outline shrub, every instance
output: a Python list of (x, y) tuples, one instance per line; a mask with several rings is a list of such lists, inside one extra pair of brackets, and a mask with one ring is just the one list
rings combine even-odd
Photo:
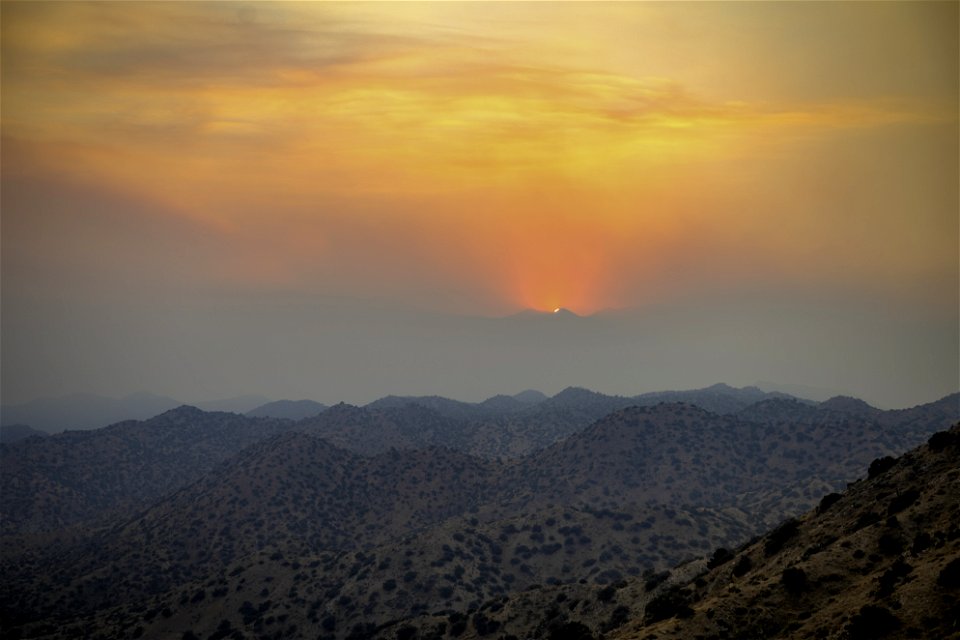
[(878, 546), (881, 553), (888, 556), (893, 556), (902, 553), (905, 545), (903, 541), (899, 536), (889, 533), (884, 533), (878, 540)]
[(894, 591), (897, 582), (902, 578), (912, 573), (913, 567), (908, 564), (900, 557), (879, 579), (879, 585), (878, 596), (885, 597), (891, 595)]
[(931, 547), (933, 544), (933, 539), (927, 532), (920, 532), (915, 537), (911, 549), (912, 554), (916, 555)]
[(851, 620), (846, 629), (850, 640), (871, 640), (888, 635), (900, 627), (901, 623), (899, 619), (886, 608), (873, 605), (865, 605)]
[(417, 634), (417, 629), (409, 625), (404, 625), (397, 630), (396, 635), (397, 640), (412, 640)]
[(807, 575), (803, 569), (796, 567), (789, 567), (783, 571), (781, 578), (781, 582), (787, 592), (793, 595), (798, 595), (807, 590), (808, 586)]
[(321, 621), (321, 626), (325, 631), (332, 632), (336, 629), (336, 618), (332, 615), (328, 615)]
[(893, 498), (889, 503), (887, 512), (889, 516), (900, 512), (914, 504), (920, 496), (920, 492), (915, 489), (910, 489)]
[(587, 626), (579, 622), (562, 622), (551, 626), (548, 635), (549, 640), (593, 640), (593, 634)]
[(715, 550), (707, 564), (707, 569), (713, 569), (730, 561), (734, 556), (729, 550), (723, 547), (720, 547)]
[(630, 609), (626, 606), (620, 605), (612, 612), (611, 617), (603, 626), (603, 631), (610, 631), (618, 628), (626, 624), (629, 620)]
[(692, 617), (694, 612), (689, 605), (689, 597), (688, 592), (676, 586), (672, 586), (656, 596), (648, 603), (645, 610), (644, 623), (647, 624), (675, 617), (684, 618)]
[(868, 471), (868, 478), (874, 478), (882, 474), (894, 466), (897, 460), (889, 456), (883, 456), (885, 457), (875, 459), (870, 465)]
[(937, 582), (940, 586), (953, 589), (960, 588), (960, 558), (956, 558), (946, 565), (940, 572)]
[(841, 499), (841, 495), (838, 493), (831, 493), (824, 496), (821, 500), (817, 508), (817, 513), (820, 514), (824, 513), (838, 501)]
[(654, 574), (647, 579), (645, 583), (645, 590), (648, 592), (652, 591), (669, 578), (671, 574), (669, 570), (665, 570)]
[(797, 535), (799, 528), (799, 524), (796, 519), (790, 518), (780, 525), (769, 534), (764, 546), (764, 552), (766, 556), (772, 556), (781, 550), (790, 539)]
[(476, 613), (473, 618), (473, 625), (479, 635), (482, 636), (488, 635), (497, 631), (500, 626), (500, 622), (489, 618), (482, 613)]
[(748, 555), (743, 555), (736, 564), (733, 569), (732, 572), (735, 577), (742, 577), (752, 569), (752, 562)]
[(949, 431), (941, 431), (933, 434), (928, 441), (928, 445), (931, 451), (938, 452), (948, 447), (957, 445), (960, 440), (960, 434), (956, 434)]

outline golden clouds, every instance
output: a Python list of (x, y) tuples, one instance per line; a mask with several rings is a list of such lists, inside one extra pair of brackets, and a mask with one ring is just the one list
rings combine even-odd
[[(630, 281), (646, 291), (671, 272), (683, 247), (699, 247), (724, 234), (731, 247), (713, 256), (727, 266), (744, 245), (728, 228), (765, 228), (764, 244), (781, 246), (793, 243), (765, 227), (765, 210), (782, 196), (758, 200), (746, 189), (763, 182), (796, 185), (776, 171), (790, 171), (795, 154), (862, 131), (874, 137), (896, 128), (950, 126), (957, 118), (949, 94), (916, 96), (875, 80), (876, 69), (863, 70), (869, 91), (825, 91), (837, 78), (824, 66), (825, 83), (801, 99), (786, 92), (775, 59), (800, 78), (809, 45), (788, 29), (796, 9), (771, 10), (765, 6), (553, 5), (504, 4), (194, 3), (4, 4), (3, 135), (33, 149), (38, 171), (53, 171), (129, 191), (253, 244), (261, 233), (280, 239), (270, 271), (295, 280), (299, 272), (333, 269), (323, 238), (333, 227), (387, 225), (400, 236), (390, 251), (411, 253), (400, 262), (444, 263), (443, 276), (475, 286), (484, 281), (515, 303), (586, 310), (631, 303)], [(828, 34), (840, 67), (861, 64), (843, 55), (853, 32)], [(733, 29), (746, 27), (744, 39), (757, 47), (748, 63)], [(812, 192), (803, 198), (808, 208), (832, 209)], [(804, 239), (822, 231), (824, 222), (815, 212)], [(783, 30), (783, 50), (765, 30), (753, 23)], [(876, 23), (892, 30), (888, 9), (880, 8)], [(820, 7), (801, 15), (822, 20)], [(393, 264), (383, 255), (371, 257), (375, 264)], [(873, 87), (889, 87), (879, 98)]]

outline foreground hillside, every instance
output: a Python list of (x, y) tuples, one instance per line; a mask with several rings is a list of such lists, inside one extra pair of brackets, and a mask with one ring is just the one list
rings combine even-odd
[(870, 465), (868, 478), (853, 483), (847, 491), (825, 495), (815, 510), (785, 521), (766, 534), (732, 551), (721, 547), (707, 557), (667, 572), (623, 581), (603, 587), (580, 584), (540, 587), (513, 596), (488, 600), (467, 615), (452, 613), (399, 620), (377, 630), (375, 637), (384, 639), (405, 638), (512, 638), (535, 637), (584, 640), (596, 638), (652, 640), (697, 638), (715, 640), (730, 638), (869, 640), (883, 638), (960, 638), (960, 425), (931, 437), (929, 443), (898, 458), (880, 458)]
[(878, 459), (869, 468), (869, 478), (855, 483), (843, 495), (826, 495), (815, 511), (787, 521), (762, 538), (732, 554), (715, 556), (714, 564), (723, 564), (690, 582), (663, 593), (656, 606), (648, 607), (643, 622), (629, 624), (615, 638), (726, 638), (747, 636), (771, 638), (846, 638), (860, 640), (885, 637), (906, 638), (948, 638), (960, 636), (960, 425), (934, 435), (928, 444), (897, 459)]

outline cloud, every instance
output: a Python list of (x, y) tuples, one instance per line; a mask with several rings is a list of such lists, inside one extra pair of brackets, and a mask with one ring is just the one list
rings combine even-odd
[[(335, 4), (12, 4), (4, 22), (4, 135), (23, 149), (9, 170), (35, 177), (55, 176), (103, 190), (118, 190), (244, 247), (245, 259), (223, 259), (238, 281), (363, 290), (373, 295), (427, 296), (426, 291), (469, 290), (458, 297), (510, 305), (599, 307), (630, 303), (647, 296), (765, 278), (915, 281), (920, 273), (940, 273), (951, 248), (943, 244), (950, 180), (932, 163), (925, 172), (909, 168), (932, 157), (956, 164), (934, 139), (955, 127), (956, 113), (941, 102), (894, 91), (883, 97), (813, 91), (802, 99), (787, 99), (781, 90), (742, 88), (766, 59), (749, 66), (728, 49), (695, 49), (711, 71), (724, 59), (745, 96), (718, 95), (693, 65), (661, 59), (668, 39), (653, 28), (637, 46), (663, 65), (659, 75), (640, 62), (623, 64), (620, 22), (603, 18), (615, 13), (628, 25), (644, 18), (662, 26), (665, 12), (648, 8), (563, 8), (555, 19), (523, 6), (480, 17), (469, 7), (405, 6), (377, 8)], [(910, 231), (912, 244), (885, 258), (904, 234), (910, 198), (923, 202), (924, 231)], [(696, 47), (686, 31), (716, 41), (699, 7), (676, 35), (684, 48)], [(769, 38), (747, 29), (755, 57), (774, 50)], [(800, 72), (794, 53), (807, 50), (793, 41), (782, 56), (783, 71)], [(716, 29), (747, 24), (737, 7)], [(785, 15), (756, 14), (783, 29)], [(564, 38), (573, 33), (591, 36), (582, 42)], [(926, 141), (920, 146), (903, 143), (904, 137)]]

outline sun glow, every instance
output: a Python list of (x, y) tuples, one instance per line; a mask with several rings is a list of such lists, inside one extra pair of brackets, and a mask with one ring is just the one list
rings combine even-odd
[[(857, 254), (857, 278), (889, 281), (898, 264), (915, 264), (916, 273), (955, 272), (954, 234), (933, 233), (939, 216), (953, 220), (956, 208), (917, 181), (876, 181), (875, 175), (898, 175), (897, 159), (925, 175), (952, 169), (956, 150), (944, 147), (945, 162), (908, 162), (913, 146), (898, 143), (904, 131), (948, 125), (923, 143), (933, 149), (956, 137), (954, 96), (913, 90), (913, 84), (940, 75), (906, 76), (899, 96), (852, 92), (852, 59), (819, 64), (804, 55), (764, 56), (784, 45), (767, 39), (777, 28), (742, 34), (726, 17), (758, 12), (779, 25), (793, 10), (754, 5), (670, 7), (653, 3), (587, 3), (530, 4), (365, 3), (254, 3), (256, 10), (237, 15), (233, 3), (10, 3), (4, 6), (4, 152), (22, 173), (61, 176), (165, 208), (258, 260), (243, 260), (203, 275), (246, 283), (268, 279), (277, 286), (391, 296), (401, 281), (435, 305), (450, 299), (429, 292), (463, 290), (464, 307), (486, 294), (485, 304), (554, 311), (562, 303), (583, 312), (644, 303), (651, 288), (678, 290), (699, 279), (756, 277), (755, 262), (769, 278), (804, 277), (822, 267), (824, 278), (852, 272), (842, 261)], [(888, 206), (928, 212), (928, 224), (910, 225), (911, 241), (894, 252), (875, 250), (895, 236), (889, 227), (863, 221)], [(677, 57), (673, 31), (657, 27), (657, 15), (675, 24), (678, 10), (690, 24), (689, 55)], [(892, 192), (881, 199), (874, 188), (852, 192), (840, 178), (848, 166), (862, 166), (861, 178)], [(884, 153), (843, 152), (853, 135)], [(941, 71), (951, 92), (956, 75), (952, 56)], [(850, 19), (861, 10), (844, 6), (822, 10)], [(729, 74), (748, 52), (750, 74)], [(888, 37), (863, 35), (886, 52)], [(786, 69), (756, 65), (757, 60), (781, 60)], [(873, 220), (900, 220), (894, 207)], [(892, 12), (935, 11), (885, 7), (878, 20)], [(795, 92), (802, 82), (812, 83), (801, 101)], [(144, 54), (163, 51), (176, 42), (178, 55)], [(887, 67), (855, 68), (869, 76)], [(918, 158), (935, 157), (917, 145)], [(836, 255), (833, 263), (810, 257)], [(911, 41), (900, 50), (921, 51)]]

